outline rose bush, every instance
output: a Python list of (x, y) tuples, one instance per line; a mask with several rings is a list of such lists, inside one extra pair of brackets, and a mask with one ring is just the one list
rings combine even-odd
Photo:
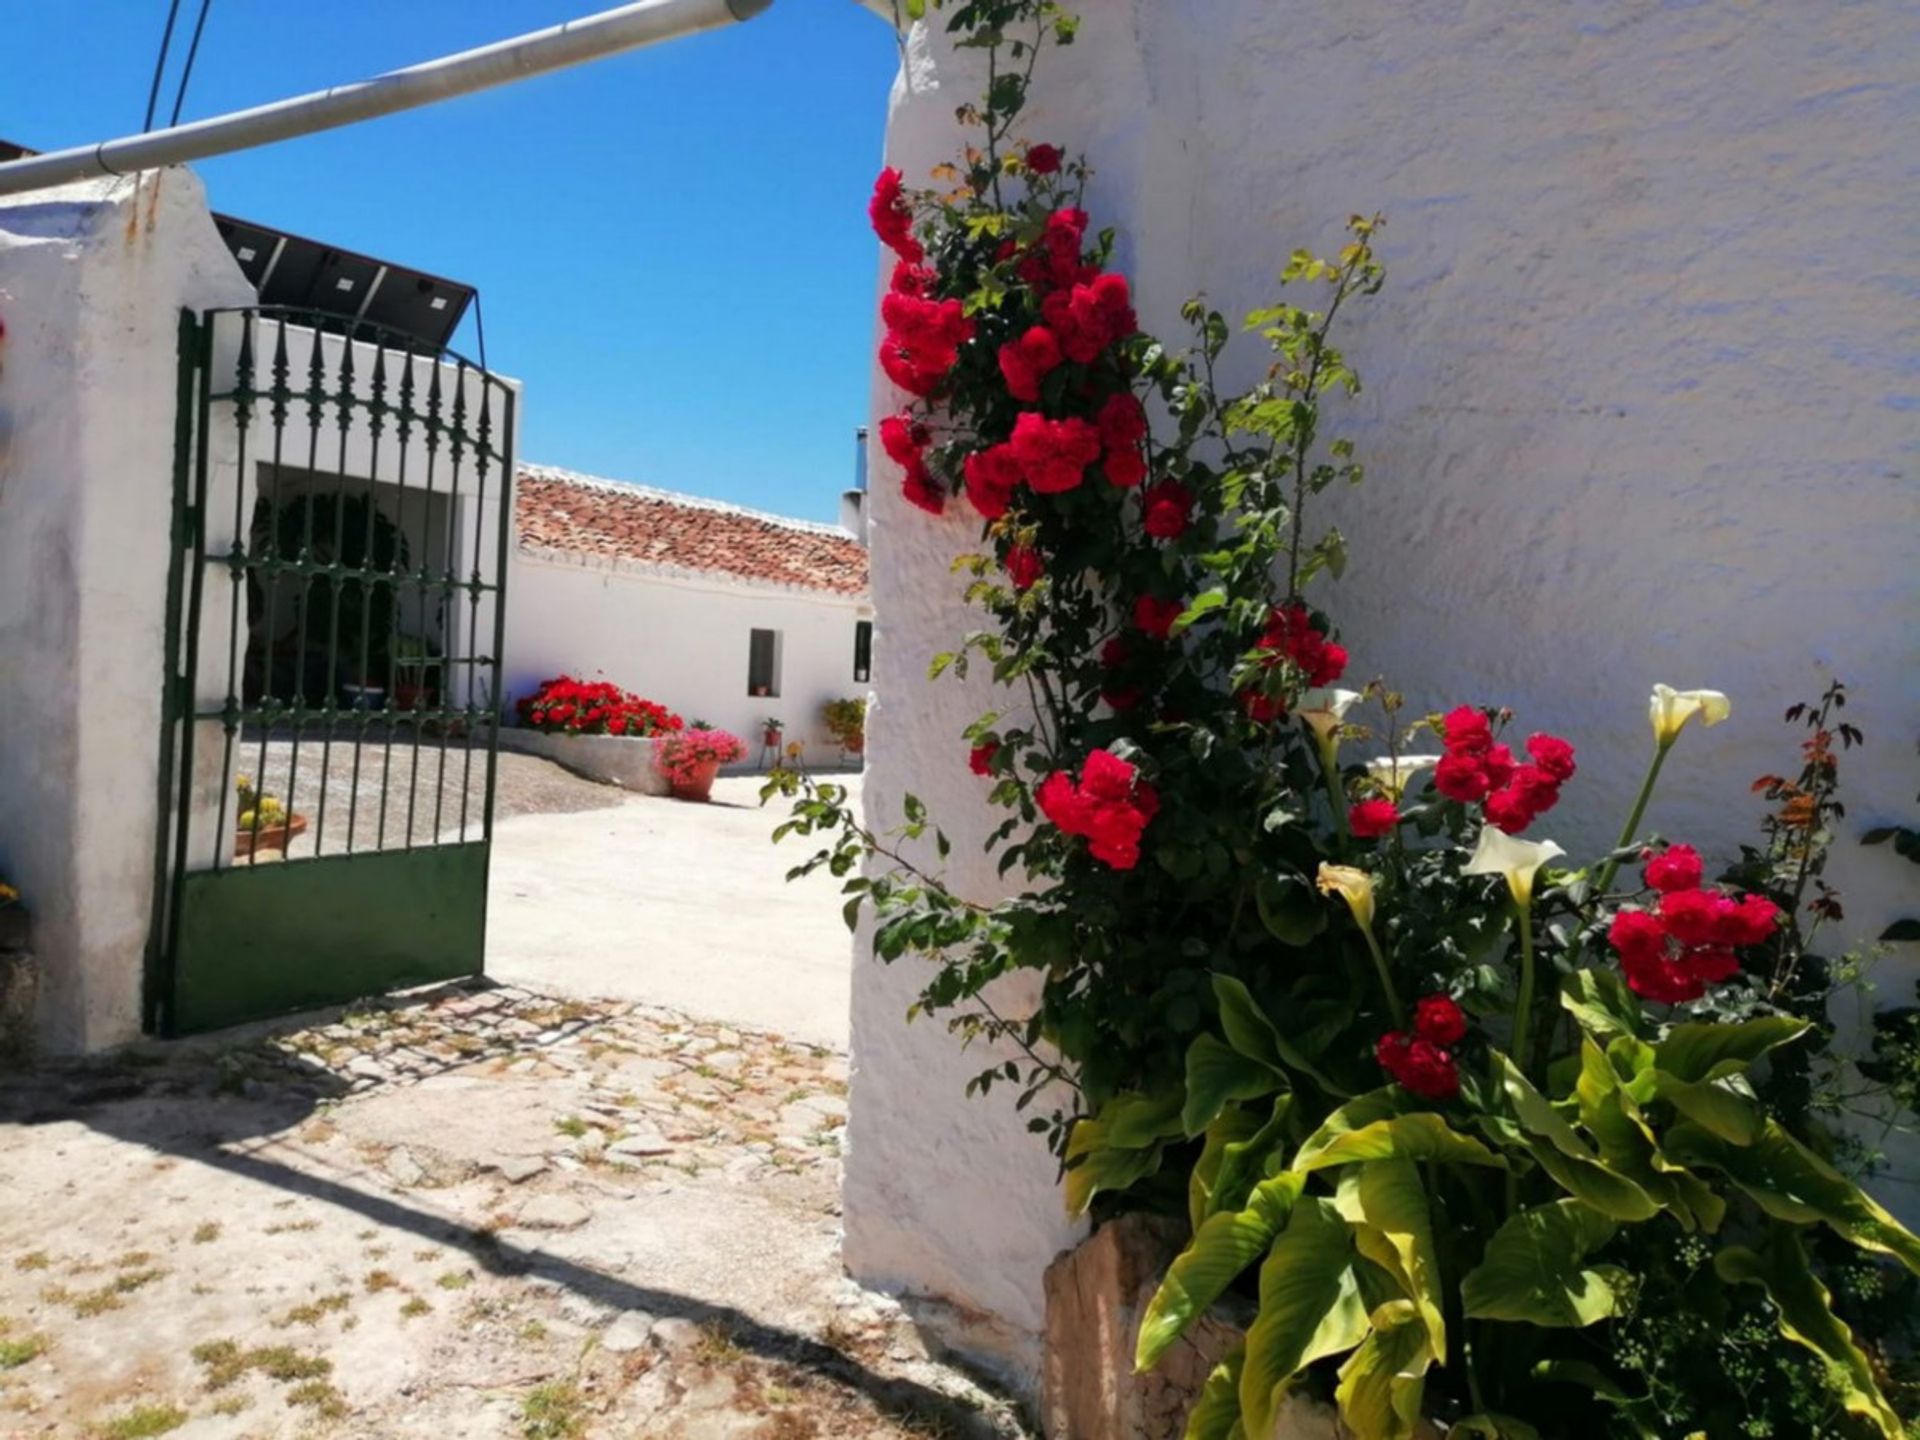
[[(903, 395), (878, 432), (908, 502), (935, 515), (968, 506), (981, 542), (956, 565), (983, 620), (931, 673), (987, 666), (1008, 697), (956, 740), (1001, 821), (987, 842), (1020, 892), (990, 903), (956, 892), (936, 870), (950, 846), (916, 797), (884, 835), (849, 810), (845, 788), (783, 773), (767, 789), (795, 801), (777, 832), (823, 842), (795, 871), (844, 876), (849, 923), (870, 908), (876, 953), (932, 962), (915, 1010), (1014, 1053), (974, 1078), (979, 1092), (1010, 1085), (1059, 1158), (1073, 1211), (1148, 1209), (1186, 1217), (1193, 1234), (1142, 1324), (1138, 1361), (1148, 1367), (1230, 1286), (1252, 1294), (1258, 1317), (1194, 1409), (1190, 1437), (1262, 1436), (1288, 1388), (1326, 1395), (1361, 1440), (1404, 1440), (1427, 1415), (1465, 1437), (1726, 1435), (1713, 1376), (1674, 1387), (1657, 1374), (1682, 1348), (1660, 1325), (1679, 1314), (1754, 1316), (1810, 1378), (1796, 1401), (1755, 1421), (1817, 1414), (1820, 1434), (1901, 1434), (1885, 1371), (1831, 1308), (1823, 1278), (1881, 1256), (1920, 1271), (1920, 1244), (1838, 1168), (1839, 1141), (1775, 1078), (1828, 1051), (1807, 973), (1807, 861), (1750, 864), (1711, 884), (1695, 851), (1642, 830), (1659, 772), (1683, 734), (1726, 718), (1725, 696), (1655, 687), (1650, 772), (1613, 851), (1576, 866), (1538, 829), (1579, 786), (1570, 740), (1516, 729), (1508, 711), (1447, 697), (1423, 714), (1381, 683), (1339, 690), (1353, 659), (1307, 591), (1347, 565), (1339, 532), (1307, 527), (1314, 497), (1363, 478), (1348, 441), (1324, 433), (1326, 402), (1361, 385), (1334, 338), (1337, 320), (1381, 285), (1376, 218), (1355, 217), (1337, 254), (1294, 253), (1280, 275), (1288, 297), (1247, 317), (1271, 355), (1263, 379), (1235, 394), (1218, 383), (1229, 325), (1199, 300), (1184, 307), (1185, 349), (1143, 334), (1110, 232), (1092, 226), (1086, 162), (1015, 134), (1042, 49), (1072, 39), (1074, 19), (1048, 0), (967, 0), (950, 23), (988, 58), (986, 99), (961, 111), (975, 138), (924, 190), (884, 171), (869, 211), (893, 257), (879, 362)], [(1021, 971), (1038, 982), (1031, 1014), (1003, 1015), (994, 982)], [(1704, 1245), (1673, 1284), (1675, 1241)]]

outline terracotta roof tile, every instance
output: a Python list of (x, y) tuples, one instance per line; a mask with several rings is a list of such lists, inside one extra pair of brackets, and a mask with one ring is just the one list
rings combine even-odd
[(518, 471), (515, 501), (517, 544), (521, 550), (558, 552), (683, 571), (712, 572), (755, 582), (849, 594), (863, 594), (869, 585), (866, 549), (843, 529), (744, 509), (704, 499), (577, 474), (548, 466), (528, 465)]

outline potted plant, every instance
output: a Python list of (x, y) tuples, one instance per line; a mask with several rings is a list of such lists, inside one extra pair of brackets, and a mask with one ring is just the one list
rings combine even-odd
[(237, 811), (235, 846), (235, 857), (249, 856), (269, 852), (283, 852), (292, 839), (304, 833), (307, 826), (306, 817), (295, 814), (277, 797), (257, 791), (251, 777), (241, 773), (235, 780)]
[(428, 680), (429, 673), (438, 673), (441, 659), (433, 654), (425, 636), (400, 635), (393, 641), (392, 654), (394, 665), (394, 701), (397, 708), (407, 710), (431, 706), (435, 699), (435, 685)]
[(823, 708), (822, 715), (826, 728), (845, 754), (858, 755), (864, 752), (864, 722), (866, 702), (863, 698), (845, 698), (829, 701)]
[(762, 742), (764, 747), (778, 749), (782, 743), (784, 723), (779, 717), (768, 716), (762, 722)]
[(746, 754), (746, 746), (740, 738), (724, 730), (694, 727), (665, 735), (655, 747), (654, 766), (668, 781), (675, 799), (702, 802), (709, 801), (712, 786), (721, 765), (737, 761)]

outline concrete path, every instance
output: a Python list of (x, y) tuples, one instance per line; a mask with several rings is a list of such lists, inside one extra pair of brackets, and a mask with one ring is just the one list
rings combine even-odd
[[(609, 808), (564, 814), (521, 815), (497, 822), (491, 884), (487, 970), (493, 978), (586, 997), (606, 997), (664, 1005), (696, 1017), (759, 1029), (844, 1051), (848, 1042), (851, 962), (850, 937), (841, 918), (839, 882), (823, 873), (789, 884), (784, 873), (812, 853), (797, 837), (775, 847), (768, 838), (784, 807), (759, 807), (759, 777), (727, 777), (717, 783), (709, 806), (636, 796)], [(857, 790), (859, 776), (837, 777)]]

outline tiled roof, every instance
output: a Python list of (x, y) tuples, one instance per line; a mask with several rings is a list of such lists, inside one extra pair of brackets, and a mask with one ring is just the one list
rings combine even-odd
[(559, 553), (673, 571), (717, 573), (751, 582), (856, 595), (868, 589), (868, 560), (866, 548), (841, 528), (748, 510), (705, 499), (583, 475), (543, 465), (525, 465), (518, 472), (515, 501), (517, 544), (522, 551)]

